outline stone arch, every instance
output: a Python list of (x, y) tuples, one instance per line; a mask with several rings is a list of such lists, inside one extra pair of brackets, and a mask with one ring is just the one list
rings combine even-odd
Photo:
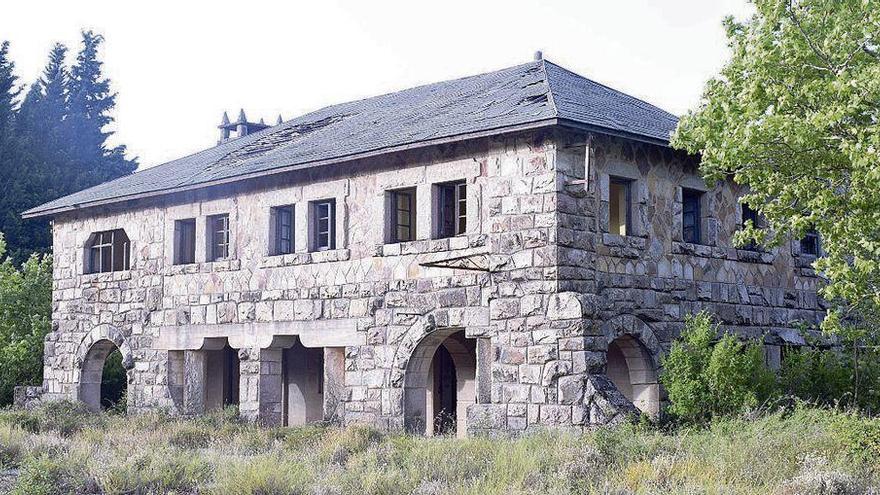
[(631, 315), (621, 315), (610, 320), (602, 325), (602, 332), (605, 338), (606, 348), (606, 374), (618, 390), (641, 411), (652, 416), (659, 414), (660, 406), (660, 387), (658, 379), (662, 349), (655, 335), (648, 325), (638, 318)]
[(466, 433), (467, 406), (476, 402), (477, 390), (477, 366), (475, 341), (466, 337), (464, 328), (479, 328), (472, 325), (465, 325), (467, 318), (460, 318), (461, 314), (471, 309), (478, 310), (482, 308), (441, 308), (418, 318), (400, 340), (394, 356), (388, 385), (393, 389), (396, 400), (388, 402), (389, 409), (384, 410), (389, 414), (402, 414), (405, 428), (411, 431), (427, 432), (428, 421), (425, 417), (427, 393), (426, 388), (434, 356), (442, 344), (450, 354), (456, 370), (457, 380), (456, 432), (460, 436)]
[(107, 358), (114, 349), (118, 349), (122, 357), (122, 364), (127, 373), (135, 366), (131, 349), (122, 333), (114, 327), (107, 325), (100, 325), (87, 334), (80, 343), (77, 349), (75, 357), (75, 375), (77, 395), (77, 399), (83, 402), (91, 410), (97, 411), (101, 409), (100, 398), (104, 364)]

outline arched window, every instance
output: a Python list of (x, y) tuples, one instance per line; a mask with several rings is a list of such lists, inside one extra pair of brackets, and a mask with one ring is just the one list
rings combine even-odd
[(87, 244), (86, 273), (95, 273), (130, 270), (130, 242), (124, 230), (117, 229), (109, 231), (97, 232), (91, 235)]

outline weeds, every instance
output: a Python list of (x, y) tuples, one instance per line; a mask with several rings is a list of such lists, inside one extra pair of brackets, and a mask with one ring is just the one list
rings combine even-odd
[(93, 493), (112, 494), (184, 493), (283, 494), (491, 494), (612, 493), (849, 494), (876, 491), (880, 477), (880, 420), (801, 404), (736, 418), (716, 419), (707, 426), (663, 430), (641, 422), (577, 434), (546, 430), (515, 438), (428, 438), (382, 433), (367, 426), (335, 427), (261, 428), (243, 423), (232, 410), (187, 421), (159, 413), (130, 416), (84, 414), (71, 404), (47, 406), (35, 411), (0, 411), (0, 469), (18, 469), (15, 494)]

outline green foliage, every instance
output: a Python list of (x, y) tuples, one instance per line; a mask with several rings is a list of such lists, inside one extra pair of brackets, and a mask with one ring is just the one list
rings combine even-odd
[(739, 236), (770, 244), (784, 242), (790, 234), (797, 238), (813, 227), (821, 235), (824, 254), (815, 265), (830, 281), (822, 291), (827, 300), (839, 303), (826, 320), (826, 328), (835, 328), (852, 316), (875, 319), (880, 302), (880, 101), (880, 3), (876, 0), (755, 0), (756, 14), (745, 22), (725, 21), (732, 56), (719, 75), (706, 84), (702, 104), (682, 119), (672, 141), (673, 146), (701, 155), (701, 171), (710, 181), (731, 178), (751, 191), (743, 200), (765, 217), (770, 228), (758, 231), (751, 229)]
[(52, 264), (50, 256), (32, 255), (20, 268), (16, 268), (10, 259), (5, 256), (5, 243), (0, 232), (0, 405), (11, 404), (13, 396), (13, 388), (17, 385), (38, 385), (42, 383), (42, 358), (44, 338), (51, 329), (51, 310)]
[(759, 342), (741, 342), (734, 335), (726, 334), (715, 344), (718, 327), (713, 324), (708, 313), (702, 312), (688, 317), (680, 340), (674, 343), (669, 353), (664, 359), (661, 381), (668, 393), (670, 403), (669, 412), (682, 421), (694, 423), (703, 423), (717, 417), (740, 413), (758, 406), (772, 395), (775, 381), (773, 374), (765, 365), (763, 347)]
[(124, 412), (126, 409), (126, 404), (127, 376), (126, 371), (122, 365), (122, 356), (118, 349), (114, 349), (107, 357), (105, 361), (102, 373), (102, 378), (100, 394), (100, 399), (102, 408), (116, 412)]
[(125, 146), (108, 147), (107, 140), (114, 134), (107, 128), (114, 122), (111, 114), (115, 106), (115, 95), (110, 88), (110, 81), (103, 76), (99, 52), (104, 38), (90, 31), (83, 31), (82, 46), (72, 67), (66, 64), (67, 47), (57, 43), (52, 49), (42, 77), (32, 84), (22, 101), (18, 104), (19, 89), (12, 74), (13, 64), (8, 58), (8, 43), (0, 44), (0, 183), (5, 187), (0, 199), (0, 230), (6, 233), (9, 244), (9, 254), (17, 265), (24, 262), (33, 251), (47, 252), (52, 243), (47, 220), (23, 220), (19, 215), (25, 210), (59, 197), (130, 173), (137, 168), (136, 161), (125, 159)]
[[(31, 434), (18, 427), (22, 417), (0, 410), (0, 456), (5, 466), (21, 468), (14, 487), (0, 479), (0, 491), (8, 487), (16, 493), (105, 493), (109, 494), (190, 493), (277, 494), (315, 493), (412, 495), (436, 493), (489, 494), (624, 493), (720, 493), (739, 494), (768, 493), (830, 493), (863, 493), (880, 482), (880, 462), (877, 420), (834, 410), (797, 405), (771, 414), (715, 419), (705, 427), (662, 431), (633, 424), (582, 432), (540, 431), (513, 438), (425, 438), (376, 432), (369, 428), (266, 428), (216, 417), (212, 428), (199, 421), (152, 414), (126, 416), (98, 414), (96, 422), (64, 438), (49, 430)], [(212, 435), (207, 447), (202, 441), (172, 443), (170, 439), (191, 436)], [(252, 450), (253, 438), (270, 439), (260, 450)], [(50, 416), (42, 408), (29, 413), (39, 418)], [(346, 451), (344, 456), (327, 455), (336, 451)]]

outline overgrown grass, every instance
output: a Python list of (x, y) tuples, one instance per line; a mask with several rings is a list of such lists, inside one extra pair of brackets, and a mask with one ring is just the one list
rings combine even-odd
[(578, 434), (547, 430), (512, 439), (475, 438), (464, 440), (388, 435), (366, 427), (333, 428), (315, 427), (265, 429), (243, 424), (228, 412), (189, 421), (157, 414), (127, 417), (88, 414), (72, 405), (56, 404), (32, 412), (0, 411), (0, 469), (19, 473), (13, 494), (98, 493), (119, 494), (173, 493), (244, 494), (448, 494), (617, 493), (832, 494), (865, 493), (880, 486), (880, 421), (837, 411), (800, 406), (755, 418), (717, 420), (708, 427), (663, 431), (643, 425), (630, 425)]

